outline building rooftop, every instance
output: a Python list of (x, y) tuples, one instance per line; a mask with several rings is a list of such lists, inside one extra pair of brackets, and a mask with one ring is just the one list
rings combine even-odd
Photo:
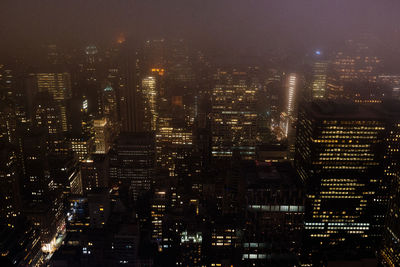
[(380, 104), (356, 104), (352, 102), (348, 101), (314, 101), (306, 108), (317, 118), (357, 119), (364, 119), (368, 120), (375, 119), (381, 119), (389, 117), (400, 117), (400, 102), (396, 101), (385, 101)]

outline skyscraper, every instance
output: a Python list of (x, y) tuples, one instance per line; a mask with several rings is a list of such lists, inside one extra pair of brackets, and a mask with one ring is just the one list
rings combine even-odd
[(295, 162), (298, 173), (305, 186), (307, 194), (305, 222), (306, 244), (312, 251), (327, 253), (328, 257), (339, 257), (350, 254), (362, 255), (367, 252), (372, 252), (376, 247), (384, 221), (384, 217), (387, 200), (387, 187), (391, 177), (386, 173), (390, 167), (390, 160), (385, 148), (391, 147), (386, 143), (391, 137), (390, 130), (392, 126), (398, 123), (398, 113), (394, 113), (381, 106), (357, 106), (356, 104), (324, 102), (314, 102), (301, 108), (299, 114)]
[(125, 51), (129, 55), (124, 61), (122, 67), (122, 79), (119, 90), (119, 95), (120, 117), (122, 127), (122, 131), (127, 132), (140, 132), (143, 127), (143, 110), (141, 110), (141, 105), (140, 74), (140, 60), (137, 52)]
[(400, 131), (400, 123), (392, 124), (390, 131), (390, 135), (387, 139), (388, 143), (386, 150), (385, 157), (389, 160), (388, 164), (389, 166), (385, 173), (390, 180), (390, 184), (387, 213), (385, 220), (385, 226), (383, 229), (381, 247), (378, 256), (384, 266), (399, 266), (400, 264), (400, 221), (400, 170), (398, 164), (400, 157), (400, 147), (399, 143)]
[(212, 92), (211, 131), (212, 129), (212, 156), (215, 158), (231, 157), (234, 148), (240, 149), (242, 155), (248, 158), (255, 158), (255, 148), (257, 133), (257, 128), (256, 95), (257, 88), (247, 83), (247, 75), (245, 72), (235, 71), (232, 72), (218, 71), (215, 77), (215, 85)]
[(286, 88), (287, 92), (287, 101), (285, 111), (283, 115), (283, 119), (282, 123), (284, 132), (285, 133), (285, 137), (288, 137), (289, 131), (293, 122), (295, 118), (295, 109), (297, 105), (297, 101), (296, 100), (298, 92), (297, 93), (298, 89), (299, 85), (298, 86), (299, 80), (298, 76), (294, 73), (290, 73), (287, 78), (287, 84), (285, 88)]
[(22, 175), (22, 195), (25, 203), (41, 203), (46, 202), (49, 189), (48, 185), (50, 181), (48, 163), (48, 155), (45, 132), (38, 129), (34, 129), (21, 132), (19, 139), (19, 145), (20, 149), (19, 153), (22, 170), (21, 169)]
[(315, 99), (322, 99), (326, 97), (328, 67), (329, 63), (326, 61), (321, 60), (317, 60), (314, 64), (313, 69), (312, 91), (312, 98)]
[(71, 90), (71, 82), (69, 73), (64, 72), (64, 73), (36, 73), (38, 92), (48, 92), (53, 98), (60, 110), (62, 125), (62, 130), (67, 132), (67, 123), (66, 104), (66, 100), (70, 98)]
[(140, 194), (149, 190), (155, 174), (155, 141), (154, 134), (144, 132), (142, 133), (121, 133), (110, 153), (110, 179), (112, 184), (120, 185), (125, 188), (128, 189), (131, 199), (136, 200)]
[(94, 120), (93, 127), (94, 131), (94, 135), (95, 153), (102, 154), (107, 154), (110, 148), (111, 144), (111, 126), (107, 118), (104, 118), (100, 119)]
[(143, 79), (142, 80), (142, 93), (144, 101), (144, 123), (146, 123), (145, 127), (146, 127), (148, 131), (152, 131), (156, 130), (157, 116), (158, 118), (157, 107), (157, 98), (156, 81), (155, 77), (151, 76), (149, 76)]
[(17, 167), (17, 155), (15, 150), (10, 145), (0, 144), (0, 193), (1, 197), (0, 206), (0, 216), (8, 223), (12, 225), (20, 211), (20, 200), (19, 179)]
[(361, 41), (347, 40), (345, 47), (341, 51), (337, 52), (336, 56), (333, 62), (333, 69), (338, 75), (340, 81), (344, 82), (359, 81), (364, 80), (362, 81), (377, 82), (377, 68), (379, 68), (382, 62), (381, 58), (379, 58), (365, 42)]

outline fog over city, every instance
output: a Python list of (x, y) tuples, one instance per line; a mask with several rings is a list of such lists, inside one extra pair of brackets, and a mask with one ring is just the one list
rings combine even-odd
[(168, 267), (172, 266), (195, 267), (397, 267), (400, 263), (400, 0), (0, 0), (0, 267)]

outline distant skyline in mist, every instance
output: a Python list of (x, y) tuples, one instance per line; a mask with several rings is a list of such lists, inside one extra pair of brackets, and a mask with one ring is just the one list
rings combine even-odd
[(369, 0), (253, 0), (143, 0), (139, 1), (127, 0), (33, 0), (0, 0), (0, 18), (1, 54), (6, 55), (13, 50), (27, 50), (44, 44), (53, 43), (68, 47), (91, 43), (109, 43), (123, 32), (130, 40), (137, 41), (161, 38), (183, 38), (195, 43), (197, 47), (210, 51), (236, 52), (241, 54), (263, 52), (269, 49), (281, 48), (296, 51), (304, 51), (314, 47), (327, 47), (339, 45), (346, 39), (353, 38), (362, 33), (371, 33), (388, 45), (399, 44), (400, 26), (400, 1), (390, 0), (377, 1)]

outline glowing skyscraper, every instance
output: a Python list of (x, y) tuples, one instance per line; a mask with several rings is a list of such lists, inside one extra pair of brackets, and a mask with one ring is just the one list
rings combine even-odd
[(152, 76), (148, 76), (142, 80), (142, 92), (144, 99), (145, 105), (144, 109), (145, 109), (144, 115), (145, 117), (145, 121), (149, 123), (150, 125), (149, 130), (156, 130), (156, 124), (158, 115), (157, 114), (157, 98), (156, 83), (156, 79)]

